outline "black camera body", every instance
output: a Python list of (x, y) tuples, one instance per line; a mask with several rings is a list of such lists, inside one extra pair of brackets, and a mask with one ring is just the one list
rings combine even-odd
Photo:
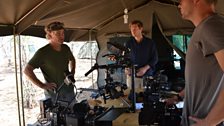
[(38, 123), (44, 126), (45, 126), (46, 120), (47, 120), (49, 126), (67, 126), (65, 125), (74, 126), (83, 126), (84, 124), (84, 119), (90, 109), (88, 105), (87, 101), (83, 101), (80, 103), (75, 103), (72, 107), (68, 107), (63, 101), (58, 100), (56, 104), (54, 104), (51, 100), (51, 98), (47, 98), (49, 99), (41, 100), (40, 102), (40, 106), (41, 116), (39, 120), (38, 118)]
[(143, 125), (164, 126), (180, 126), (180, 125), (181, 117), (180, 119), (181, 112), (179, 109), (174, 106), (166, 106), (165, 103), (161, 102), (153, 102), (151, 103), (144, 103), (140, 113), (139, 114), (139, 125)]
[(171, 85), (169, 85), (167, 76), (162, 74), (161, 75), (162, 71), (160, 71), (153, 77), (145, 77), (143, 80), (143, 84), (144, 82), (145, 89), (143, 93), (143, 108), (141, 108), (141, 112), (139, 113), (139, 117), (138, 119), (139, 125), (143, 125), (164, 126), (179, 126), (180, 124), (181, 118), (180, 118), (182, 113), (181, 110), (176, 107), (176, 105), (167, 106), (163, 99), (166, 97), (164, 93), (170, 90)]
[(60, 104), (59, 100), (56, 105), (52, 104), (51, 99), (44, 99), (46, 100), (41, 100), (42, 107), (39, 109), (43, 112), (41, 118), (38, 119), (38, 122), (31, 126), (80, 126), (112, 126), (112, 121), (125, 111), (127, 109), (117, 109), (112, 107), (108, 108), (100, 106), (98, 106), (90, 107), (87, 101), (88, 100), (84, 100), (79, 103), (76, 103), (70, 107), (65, 106), (64, 104)]

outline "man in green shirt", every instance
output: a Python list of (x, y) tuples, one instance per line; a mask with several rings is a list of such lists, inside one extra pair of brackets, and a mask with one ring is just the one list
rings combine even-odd
[[(65, 44), (63, 44), (64, 40), (64, 24), (60, 22), (52, 22), (45, 27), (46, 37), (49, 41), (49, 44), (46, 45), (38, 50), (28, 63), (25, 68), (24, 72), (27, 77), (36, 85), (41, 88), (45, 90), (44, 91), (46, 98), (52, 98), (52, 101), (55, 101), (57, 91), (58, 93), (58, 100), (66, 101), (69, 102), (75, 97), (74, 93), (74, 89), (73, 85), (66, 85), (60, 86), (64, 84), (65, 74), (66, 71), (71, 71), (71, 73), (74, 77), (76, 64), (75, 59), (69, 47)], [(37, 68), (40, 68), (44, 77), (45, 81), (45, 82), (40, 81), (35, 74), (33, 70)], [(60, 91), (59, 88), (61, 86)]]

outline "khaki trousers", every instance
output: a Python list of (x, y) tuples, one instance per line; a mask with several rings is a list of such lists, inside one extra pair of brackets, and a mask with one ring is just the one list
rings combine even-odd
[[(135, 92), (140, 93), (138, 92), (142, 92), (144, 88), (143, 85), (143, 78), (139, 78), (135, 77), (134, 79), (135, 85)], [(129, 89), (133, 88), (132, 87), (131, 84), (132, 86), (132, 81), (131, 76), (127, 75), (127, 79), (126, 82)]]

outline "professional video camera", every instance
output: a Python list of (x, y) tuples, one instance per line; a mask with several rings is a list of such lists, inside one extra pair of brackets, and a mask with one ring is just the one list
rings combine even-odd
[(65, 77), (64, 81), (58, 88), (54, 90), (55, 94), (55, 98), (51, 98), (40, 100), (40, 111), (41, 113), (39, 118), (38, 116), (38, 120), (37, 125), (50, 126), (59, 126), (66, 125), (67, 118), (69, 115), (69, 114), (73, 113), (72, 106), (73, 103), (77, 101), (74, 100), (76, 100), (75, 96), (76, 96), (77, 90), (76, 90), (75, 94), (74, 98), (69, 101), (64, 101), (60, 98), (60, 92), (63, 87), (72, 85), (76, 89), (75, 85), (75, 80), (73, 76), (69, 71), (65, 71), (64, 73)]
[(168, 96), (166, 96), (170, 90), (171, 85), (169, 85), (167, 76), (162, 74), (163, 71), (159, 71), (152, 77), (146, 77), (143, 79), (145, 87), (145, 89), (143, 95), (143, 108), (142, 108), (140, 113), (139, 114), (139, 118), (138, 120), (140, 125), (144, 125), (169, 126), (179, 126), (180, 124), (180, 122), (181, 110), (176, 107), (176, 105), (173, 105), (167, 106), (163, 99), (164, 99)]
[[(33, 125), (31, 126), (40, 126), (38, 125), (45, 126), (94, 126), (95, 121), (96, 117), (97, 117), (106, 111), (106, 108), (98, 106), (90, 107), (90, 106), (86, 99), (78, 103), (77, 103), (76, 99), (77, 93), (77, 89), (76, 89), (74, 76), (68, 71), (64, 71), (65, 78), (64, 83), (59, 87), (55, 90), (56, 96), (53, 101), (51, 98), (40, 100), (40, 111), (41, 113), (39, 117), (38, 116), (38, 121)], [(63, 86), (70, 86), (68, 85), (73, 85), (75, 89), (75, 94), (74, 98), (70, 101), (64, 101), (61, 99), (59, 99), (60, 94), (60, 90), (61, 90)]]
[(40, 126), (38, 125), (45, 126), (95, 126), (96, 122), (97, 124), (97, 119), (103, 116), (105, 112), (107, 112), (109, 108), (107, 108), (99, 106), (90, 107), (89, 102), (88, 104), (87, 100), (84, 100), (79, 103), (75, 103), (72, 107), (69, 107), (69, 108), (59, 104), (57, 105), (53, 105), (51, 101), (51, 99), (41, 100), (41, 111), (43, 112), (41, 118), (38, 119), (38, 124), (33, 126)]

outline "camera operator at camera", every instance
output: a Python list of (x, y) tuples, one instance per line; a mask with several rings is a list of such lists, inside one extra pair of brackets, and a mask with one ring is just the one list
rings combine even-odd
[[(57, 99), (60, 100), (64, 101), (69, 102), (75, 97), (73, 85), (69, 85), (63, 86), (66, 72), (70, 69), (71, 73), (70, 73), (74, 78), (76, 64), (75, 59), (71, 51), (67, 45), (63, 44), (64, 40), (64, 24), (60, 22), (53, 22), (45, 26), (46, 37), (49, 41), (49, 44), (46, 45), (38, 50), (28, 63), (25, 68), (24, 72), (27, 77), (36, 85), (41, 88), (45, 90), (44, 91), (46, 98), (51, 98), (54, 103), (56, 99), (56, 95), (58, 92), (59, 89), (60, 91)], [(40, 68), (44, 77), (45, 81), (46, 82), (41, 82), (37, 77), (34, 72), (35, 68)]]
[[(151, 39), (143, 35), (142, 30), (143, 32), (143, 24), (142, 22), (138, 20), (133, 20), (129, 25), (129, 26), (132, 36), (126, 44), (126, 47), (130, 49), (130, 55), (131, 61), (133, 65), (138, 65), (134, 68), (136, 68), (135, 83), (135, 89), (137, 89), (137, 91), (143, 89), (143, 76), (152, 76), (155, 70), (155, 66), (158, 61), (158, 56), (155, 42)], [(127, 75), (127, 84), (130, 89), (132, 83), (131, 78), (131, 69), (126, 67), (125, 72)]]

